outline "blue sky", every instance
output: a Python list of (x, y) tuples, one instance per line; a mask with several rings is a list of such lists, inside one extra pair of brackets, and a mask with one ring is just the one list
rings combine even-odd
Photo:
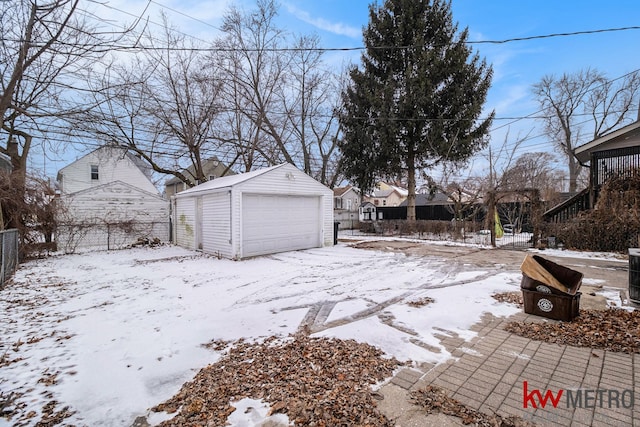
[[(615, 78), (639, 68), (640, 30), (623, 31), (519, 41), (501, 44), (473, 44), (474, 49), (494, 67), (494, 77), (487, 103), (488, 110), (495, 109), (497, 118), (518, 117), (526, 116), (539, 110), (530, 90), (545, 75), (571, 73), (590, 67), (600, 70), (610, 78)], [(640, 26), (640, 2), (629, 0), (605, 2), (597, 1), (558, 1), (452, 0), (453, 16), (460, 28), (469, 28), (469, 41), (501, 40), (559, 33), (565, 33), (625, 27)], [(335, 28), (361, 29), (368, 21), (368, 2), (363, 0), (342, 1), (338, 0), (286, 0), (284, 9), (303, 11), (311, 18), (306, 24), (319, 33), (327, 47), (357, 46), (362, 36), (337, 35), (328, 24), (321, 29), (314, 21), (332, 23)], [(493, 142), (501, 144), (508, 129), (512, 138), (518, 135), (539, 135), (541, 126), (534, 119), (522, 120), (495, 120)], [(522, 151), (550, 151), (544, 137), (537, 137), (522, 146)]]
[[(520, 148), (523, 152), (553, 150), (542, 135), (541, 124), (532, 119), (514, 121), (502, 118), (521, 117), (537, 112), (538, 106), (531, 94), (531, 87), (545, 75), (552, 74), (573, 73), (588, 67), (596, 68), (612, 79), (639, 68), (640, 30), (621, 31), (520, 41), (501, 44), (473, 44), (474, 49), (494, 67), (494, 78), (486, 106), (488, 111), (495, 109), (497, 118), (492, 135), (492, 144), (502, 144), (508, 130), (511, 140), (518, 135), (530, 135), (531, 139)], [(560, 33), (640, 26), (640, 3), (636, 0), (584, 1), (518, 0), (452, 0), (453, 17), (461, 29), (468, 26), (470, 41), (501, 40)], [(295, 33), (318, 34), (323, 48), (362, 47), (362, 28), (368, 24), (368, 0), (282, 0), (279, 19), (283, 27)], [(153, 0), (146, 11), (149, 17), (159, 23), (159, 10), (163, 9), (171, 22), (185, 33), (204, 40), (213, 39), (226, 9), (230, 3), (240, 8), (252, 8), (256, 3), (252, 0)], [(110, 9), (103, 9), (98, 13), (116, 20), (131, 20), (131, 15), (139, 14), (148, 3), (142, 0), (110, 0)], [(348, 61), (357, 62), (361, 52), (327, 52), (326, 61), (338, 64)]]

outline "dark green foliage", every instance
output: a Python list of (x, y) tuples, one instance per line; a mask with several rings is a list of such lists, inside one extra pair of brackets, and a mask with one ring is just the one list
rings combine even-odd
[(415, 171), (444, 161), (462, 163), (486, 144), (493, 113), (483, 120), (479, 120), (490, 84), (492, 69), (466, 46), (467, 29), (457, 35), (457, 26), (453, 22), (449, 1), (386, 0), (382, 6), (370, 5), (370, 22), (364, 33), (366, 51), (362, 57), (362, 69), (354, 68), (350, 70), (351, 83), (343, 93), (343, 107), (341, 122), (344, 136), (339, 146), (343, 153), (342, 170), (345, 176), (365, 191), (372, 189), (377, 179), (387, 176), (407, 177), (410, 194), (415, 194)]

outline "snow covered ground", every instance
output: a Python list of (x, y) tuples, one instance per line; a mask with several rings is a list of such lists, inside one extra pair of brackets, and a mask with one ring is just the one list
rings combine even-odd
[[(3, 333), (0, 351), (0, 391), (5, 399), (12, 391), (18, 397), (8, 409), (19, 409), (20, 415), (33, 411), (32, 426), (46, 403), (55, 400), (58, 410), (67, 405), (77, 413), (64, 422), (77, 425), (130, 426), (137, 416), (149, 415), (149, 408), (174, 395), (201, 368), (216, 361), (221, 354), (202, 346), (213, 340), (259, 339), (271, 335), (286, 336), (305, 324), (318, 336), (350, 338), (374, 345), (401, 360), (442, 363), (451, 357), (435, 336), (449, 330), (469, 340), (476, 334), (468, 330), (486, 311), (502, 317), (520, 311), (514, 306), (494, 301), (492, 293), (519, 290), (520, 270), (458, 268), (443, 258), (413, 257), (398, 253), (355, 249), (342, 243), (336, 246), (267, 256), (238, 262), (208, 256), (171, 246), (57, 256), (22, 264), (12, 282), (0, 294), (0, 323)], [(407, 304), (427, 296), (435, 302), (417, 307)], [(0, 425), (13, 425), (18, 416), (9, 421), (0, 417)]]

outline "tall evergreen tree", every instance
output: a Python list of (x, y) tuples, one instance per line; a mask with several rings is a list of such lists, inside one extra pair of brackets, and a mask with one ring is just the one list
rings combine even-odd
[(343, 94), (343, 108), (341, 118), (343, 133), (340, 148), (343, 154), (342, 169), (345, 176), (365, 191), (372, 189), (377, 179), (387, 176), (406, 176), (409, 193), (407, 216), (408, 220), (415, 220), (416, 171), (445, 162), (462, 163), (488, 143), (487, 134), (493, 118), (493, 112), (484, 120), (479, 119), (491, 81), (492, 69), (467, 46), (467, 28), (458, 35), (457, 25), (453, 21), (450, 2), (442, 0), (386, 0), (382, 6), (373, 3), (369, 8), (370, 22), (363, 32), (366, 49), (362, 56), (362, 70), (354, 66), (350, 71), (351, 82)]

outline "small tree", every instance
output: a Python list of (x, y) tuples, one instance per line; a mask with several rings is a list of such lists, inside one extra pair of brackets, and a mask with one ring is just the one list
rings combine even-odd
[(56, 230), (56, 212), (58, 208), (57, 198), (47, 179), (27, 175), (25, 180), (19, 175), (0, 171), (0, 207), (2, 211), (0, 217), (3, 222), (0, 226), (0, 230), (6, 228), (15, 228), (19, 231), (21, 242), (20, 249), (21, 257), (37, 253), (43, 248), (50, 250), (54, 249), (53, 237)]
[(416, 171), (444, 162), (462, 163), (487, 143), (487, 134), (493, 118), (493, 112), (484, 119), (480, 118), (492, 75), (491, 68), (467, 47), (468, 30), (464, 30), (458, 35), (457, 26), (453, 21), (450, 2), (439, 0), (417, 2), (413, 0), (386, 0), (382, 6), (370, 5), (370, 21), (364, 32), (366, 51), (362, 57), (362, 70), (354, 67), (350, 70), (351, 83), (343, 93), (343, 107), (341, 119), (344, 134), (339, 146), (343, 153), (342, 168), (345, 176), (366, 192), (370, 190), (378, 178), (389, 176), (406, 176), (408, 189), (407, 219), (415, 221)]

